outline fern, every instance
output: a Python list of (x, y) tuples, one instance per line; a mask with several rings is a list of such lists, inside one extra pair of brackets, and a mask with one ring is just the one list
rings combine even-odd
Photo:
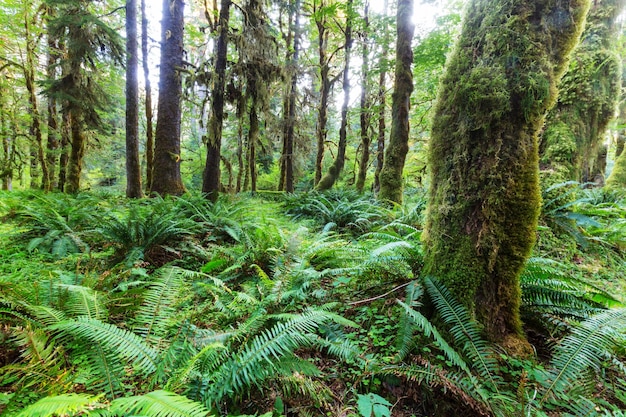
[(23, 409), (16, 417), (42, 417), (65, 416), (75, 416), (89, 414), (89, 412), (95, 408), (103, 408), (104, 406), (99, 403), (100, 396), (94, 396), (86, 394), (64, 394), (62, 395), (45, 397), (33, 404)]
[(544, 388), (540, 404), (544, 403), (558, 393), (563, 393), (572, 388), (580, 379), (581, 373), (590, 368), (598, 372), (601, 366), (601, 362), (608, 352), (610, 352), (617, 347), (618, 333), (626, 324), (626, 309), (616, 309), (602, 312), (586, 320), (572, 329), (572, 333), (566, 337), (560, 342), (555, 351), (545, 378), (548, 382)]
[(206, 417), (210, 415), (209, 411), (202, 405), (183, 396), (171, 392), (159, 390), (142, 395), (125, 398), (118, 398), (111, 403), (111, 410), (116, 415), (140, 415), (148, 417)]
[(106, 350), (110, 352), (114, 352), (121, 357), (129, 361), (142, 372), (147, 373), (154, 372), (158, 355), (154, 348), (148, 345), (138, 336), (128, 331), (98, 320), (85, 317), (79, 317), (73, 320), (69, 320), (50, 326), (50, 330), (62, 332), (62, 337), (65, 335), (70, 335), (75, 338), (80, 338), (92, 343), (99, 343)]
[(497, 394), (500, 381), (498, 374), (498, 364), (495, 358), (496, 354), (485, 340), (480, 337), (480, 330), (476, 323), (471, 319), (466, 309), (457, 301), (453, 297), (443, 284), (429, 277), (424, 277), (424, 284), (432, 300), (445, 323), (451, 326), (450, 332), (454, 338), (457, 345), (462, 346), (463, 351), (474, 365), (481, 377), (490, 382), (491, 387)]

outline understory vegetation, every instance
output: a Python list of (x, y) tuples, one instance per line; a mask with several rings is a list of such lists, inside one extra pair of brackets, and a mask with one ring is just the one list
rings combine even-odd
[(405, 205), (388, 208), (369, 196), (346, 191), (223, 196), (213, 204), (200, 195), (132, 200), (98, 191), (73, 195), (22, 191), (0, 193), (0, 415), (12, 417), (51, 416), (418, 416), (446, 415), (523, 416), (621, 416), (626, 408), (626, 310), (623, 303), (626, 286), (626, 199), (623, 194), (569, 182), (546, 188), (534, 254), (521, 277), (524, 331), (535, 353), (517, 357), (485, 339), (480, 326), (436, 277), (422, 275), (423, 256), (421, 237), (426, 199), (424, 190), (408, 190)]

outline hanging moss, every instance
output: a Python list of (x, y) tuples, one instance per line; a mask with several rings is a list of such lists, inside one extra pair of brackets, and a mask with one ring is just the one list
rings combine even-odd
[(569, 67), (559, 85), (559, 96), (557, 104), (548, 115), (545, 132), (542, 137), (541, 160), (543, 168), (567, 173), (563, 180), (592, 181), (599, 175), (604, 173), (604, 164), (597, 159), (608, 125), (614, 114), (621, 88), (621, 66), (615, 43), (618, 32), (616, 25), (616, 19), (626, 3), (624, 0), (602, 0), (594, 2), (587, 18), (587, 24), (579, 45), (573, 52)]
[(449, 62), (440, 87), (433, 125), (429, 156), (431, 175), (430, 200), (424, 237), (426, 245), (425, 272), (439, 278), (475, 315), (491, 339), (502, 343), (514, 351), (527, 347), (522, 334), (519, 312), (520, 298), (519, 275), (534, 243), (540, 204), (537, 134), (543, 123), (545, 111), (556, 101), (556, 85), (566, 66), (567, 56), (578, 40), (589, 5), (588, 0), (536, 0), (524, 2), (512, 0), (470, 0), (461, 35)]

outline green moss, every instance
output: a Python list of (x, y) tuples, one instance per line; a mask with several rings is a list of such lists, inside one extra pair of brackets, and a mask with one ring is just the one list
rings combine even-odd
[(475, 315), (484, 326), (489, 337), (500, 342), (523, 339), (519, 314), (520, 297), (519, 276), (534, 243), (540, 205), (537, 132), (542, 127), (545, 111), (555, 102), (557, 82), (566, 65), (568, 52), (578, 40), (589, 3), (585, 0), (571, 1), (566, 7), (556, 0), (524, 2), (505, 0), (474, 0), (469, 3), (462, 33), (443, 78), (435, 111), (429, 157), (431, 172), (430, 200), (424, 237), (426, 245), (425, 273), (438, 277)]
[(548, 115), (546, 128), (542, 141), (542, 154), (541, 159), (544, 167), (551, 169), (565, 167), (569, 172), (567, 178), (584, 182), (591, 181), (604, 171), (604, 165), (597, 163), (597, 156), (608, 125), (614, 114), (620, 92), (621, 71), (620, 58), (616, 52), (616, 40), (618, 32), (615, 20), (624, 6), (625, 0), (607, 0), (599, 2), (595, 2), (587, 18), (587, 24), (580, 43), (574, 51), (567, 71), (560, 82), (558, 102)]

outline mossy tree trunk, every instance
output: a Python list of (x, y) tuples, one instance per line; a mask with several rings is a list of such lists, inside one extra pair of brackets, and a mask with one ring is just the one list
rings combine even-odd
[(370, 134), (370, 122), (371, 118), (370, 114), (369, 85), (369, 43), (370, 39), (369, 26), (369, 4), (366, 3), (364, 9), (364, 19), (362, 39), (362, 59), (361, 76), (360, 117), (361, 155), (356, 183), (356, 188), (358, 192), (362, 193), (364, 189), (370, 157), (370, 145), (371, 141)]
[(383, 11), (383, 41), (380, 48), (380, 53), (379, 64), (380, 70), (378, 86), (378, 125), (377, 144), (376, 167), (374, 175), (374, 182), (373, 189), (374, 193), (378, 194), (380, 190), (380, 175), (384, 162), (385, 135), (386, 125), (385, 115), (386, 113), (386, 77), (388, 65), (387, 51), (389, 43), (389, 32), (386, 17), (388, 5), (388, 0), (385, 0)]
[(439, 278), (483, 325), (487, 337), (514, 352), (526, 351), (528, 345), (523, 335), (519, 313), (520, 297), (519, 275), (530, 254), (534, 242), (540, 206), (537, 135), (544, 121), (544, 115), (556, 99), (558, 82), (567, 65), (568, 55), (579, 39), (589, 5), (589, 0), (470, 0), (461, 35), (449, 61), (436, 104), (429, 154), (431, 181), (427, 222), (424, 236), (426, 248), (424, 273)]
[(137, 4), (136, 0), (126, 0), (126, 115), (126, 175), (127, 179), (126, 192), (127, 197), (132, 198), (140, 198), (143, 196), (141, 176), (141, 168), (139, 150), (139, 131), (138, 127), (139, 117), (138, 63), (137, 20)]
[(349, 71), (352, 45), (353, 41), (352, 32), (352, 8), (353, 0), (348, 0), (346, 7), (346, 21), (344, 50), (345, 58), (343, 73), (343, 101), (341, 111), (341, 122), (339, 134), (339, 140), (337, 149), (337, 153), (333, 162), (326, 173), (315, 186), (316, 189), (321, 191), (331, 189), (339, 177), (341, 172), (345, 164), (347, 142), (348, 108), (350, 96), (350, 84)]
[(579, 44), (573, 52), (569, 66), (559, 85), (559, 95), (557, 103), (548, 115), (545, 131), (542, 136), (541, 151), (541, 159), (542, 169), (550, 174), (550, 181), (576, 180), (583, 182), (593, 181), (603, 176), (605, 164), (598, 156), (602, 154), (602, 145), (608, 125), (614, 115), (621, 88), (621, 59), (616, 50), (616, 41), (619, 33), (617, 19), (624, 7), (625, 0), (602, 0), (593, 2), (587, 17), (587, 23)]
[(59, 146), (60, 150), (59, 161), (59, 170), (57, 187), (59, 191), (64, 192), (66, 187), (67, 171), (68, 162), (69, 158), (70, 134), (72, 122), (71, 115), (67, 108), (62, 108), (60, 142)]
[(180, 170), (181, 154), (181, 143), (180, 139), (181, 129), (181, 106), (182, 86), (181, 75), (179, 69), (183, 67), (183, 54), (184, 2), (180, 0), (163, 0), (163, 7), (160, 70), (157, 126), (156, 126), (153, 180), (150, 191), (162, 194), (180, 195), (185, 192)]
[[(59, 127), (58, 118), (57, 99), (50, 95), (47, 99), (47, 134), (46, 153), (47, 177), (44, 182), (44, 191), (51, 191), (55, 189), (57, 185), (55, 170), (57, 166), (59, 142)], [(57, 73), (57, 67), (60, 55), (59, 50), (59, 45), (56, 39), (48, 34), (47, 39), (47, 66), (46, 64), (47, 77), (50, 81), (56, 79)], [(50, 7), (47, 12), (50, 13)]]
[(141, 0), (141, 39), (142, 61), (142, 66), (144, 79), (145, 97), (146, 134), (146, 147), (145, 151), (146, 163), (146, 187), (149, 192), (152, 183), (154, 158), (154, 136), (153, 121), (152, 98), (152, 93), (149, 70), (148, 37), (148, 20), (146, 12), (146, 7), (145, 0)]
[(403, 172), (409, 141), (409, 119), (410, 97), (413, 90), (413, 80), (411, 66), (413, 59), (411, 43), (414, 33), (414, 26), (412, 22), (413, 12), (413, 0), (399, 0), (397, 10), (397, 34), (395, 76), (394, 88), (392, 96), (392, 123), (389, 144), (385, 151), (384, 163), (379, 178), (380, 184), (379, 199), (398, 203), (402, 203), (403, 183)]
[(212, 93), (212, 104), (207, 145), (207, 156), (203, 176), (203, 180), (202, 191), (210, 201), (215, 202), (219, 195), (221, 170), (220, 169), (222, 133), (224, 114), (224, 103), (228, 42), (230, 11), (231, 0), (222, 0), (219, 15), (219, 21), (218, 25), (219, 35), (217, 42), (215, 62), (215, 76)]
[[(615, 160), (613, 168), (609, 176), (606, 181), (605, 186), (609, 189), (622, 189), (626, 188), (626, 153), (624, 151), (626, 136), (626, 127), (622, 127), (617, 130), (616, 141), (617, 141), (615, 155)], [(618, 118), (620, 126), (623, 126), (626, 119), (626, 102), (622, 102), (620, 106), (620, 113)]]

